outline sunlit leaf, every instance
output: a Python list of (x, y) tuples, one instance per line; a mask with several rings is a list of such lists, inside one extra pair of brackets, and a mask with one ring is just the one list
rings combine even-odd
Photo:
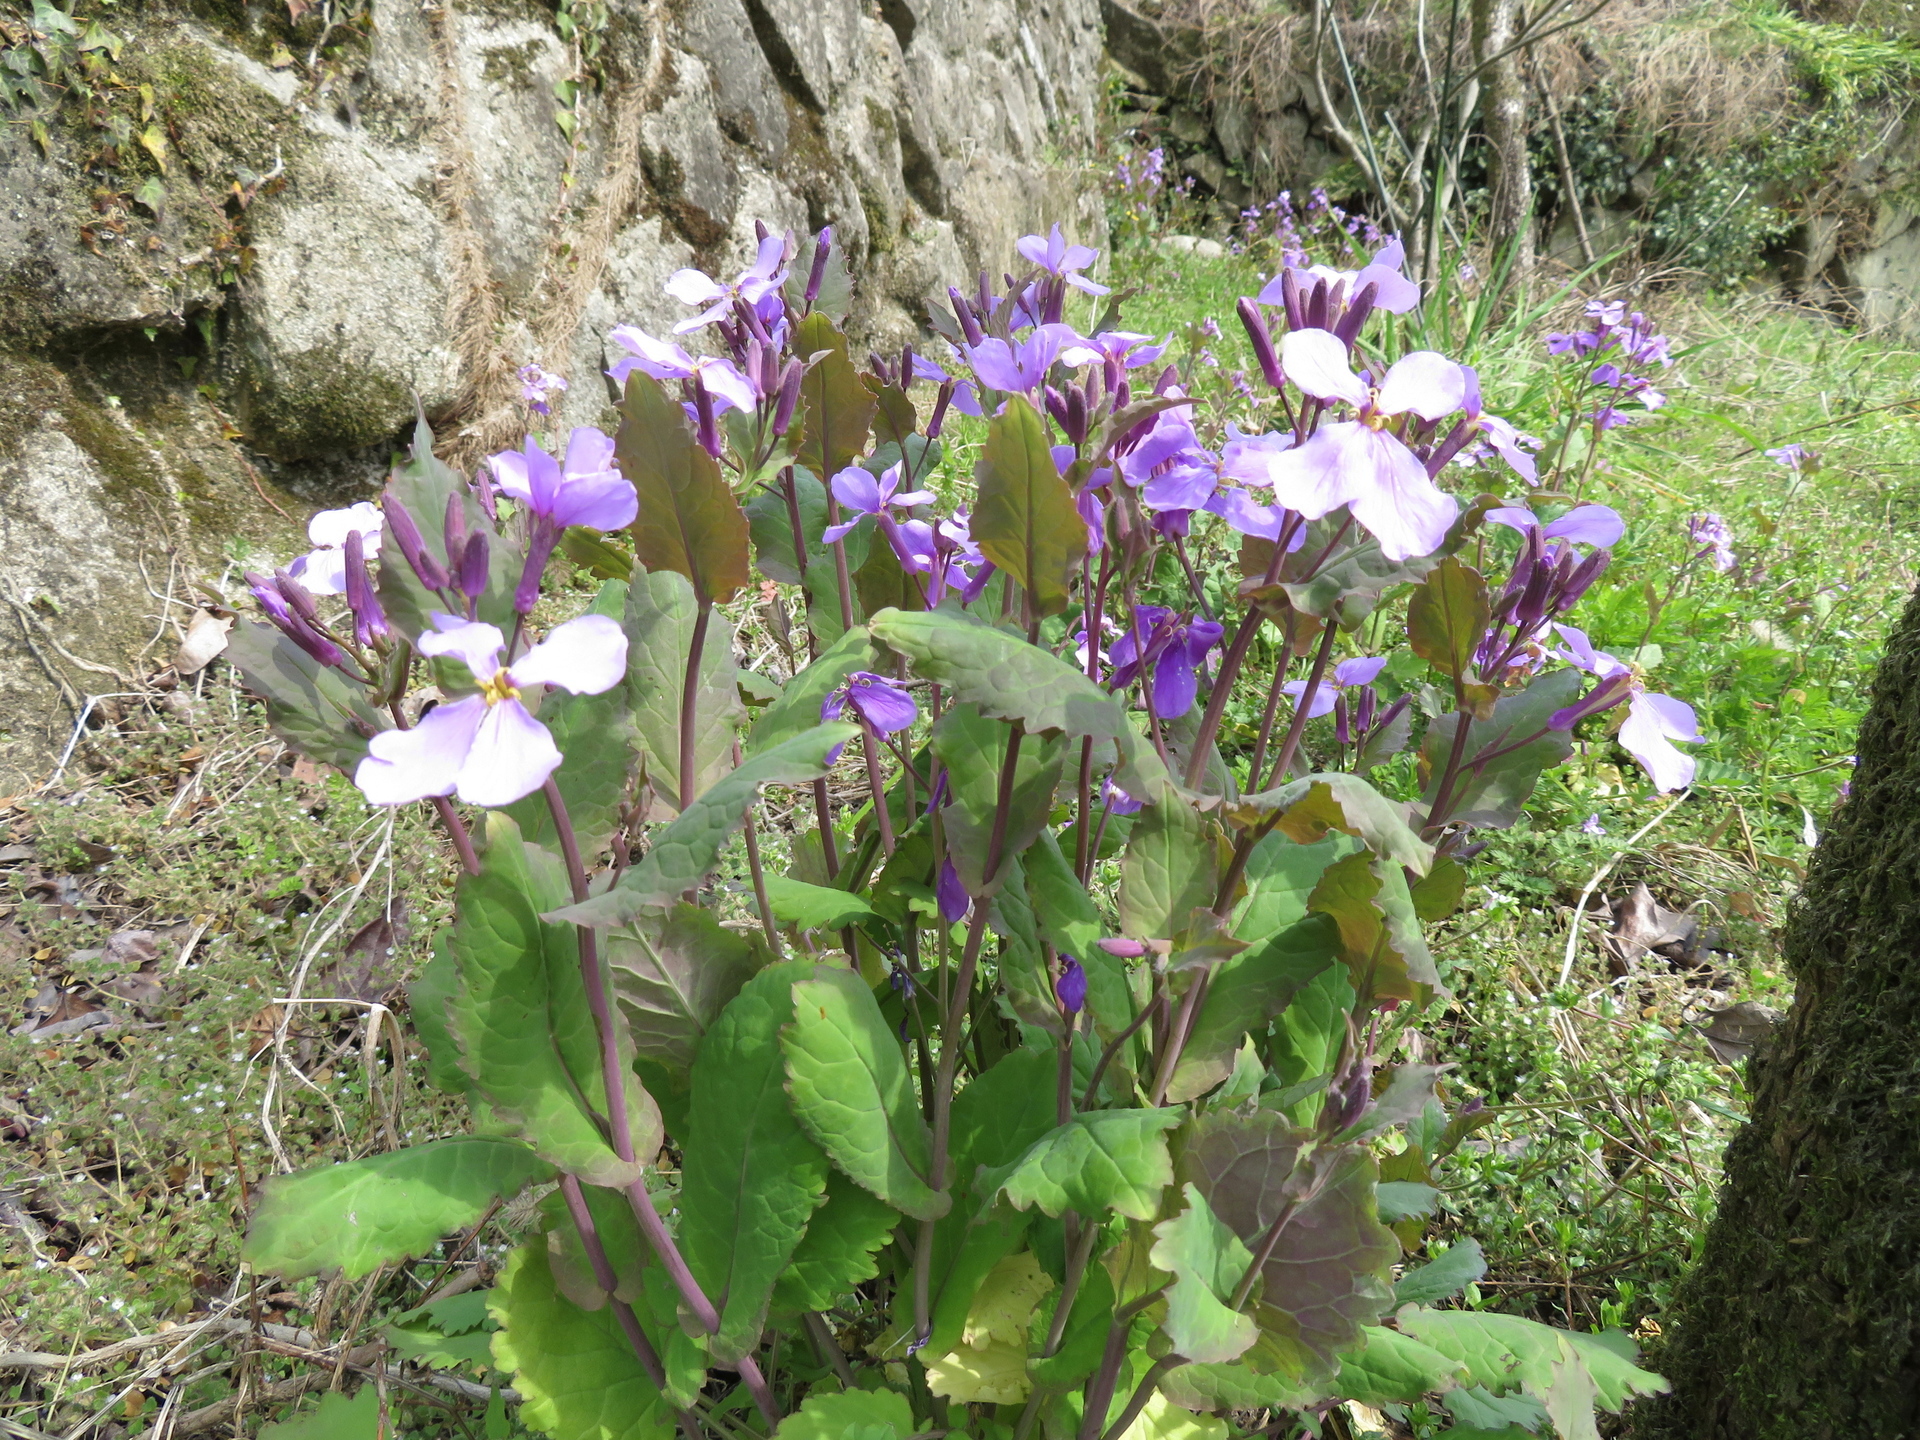
[(814, 885), (786, 877), (768, 876), (765, 881), (769, 903), (775, 918), (803, 930), (838, 929), (862, 919), (874, 918), (876, 913), (866, 900), (843, 890)]
[(802, 439), (797, 453), (799, 461), (826, 482), (865, 451), (877, 402), (848, 355), (847, 342), (827, 314), (817, 311), (798, 322), (792, 347), (799, 357), (814, 357), (802, 381), (798, 421)]
[(1560, 1347), (1565, 1342), (1593, 1378), (1595, 1399), (1607, 1410), (1618, 1411), (1632, 1396), (1663, 1393), (1670, 1387), (1664, 1379), (1635, 1365), (1632, 1340), (1618, 1331), (1589, 1334), (1568, 1332), (1516, 1316), (1484, 1311), (1437, 1310), (1415, 1305), (1401, 1308), (1394, 1317), (1399, 1330), (1466, 1365), (1469, 1380), (1496, 1393), (1521, 1388), (1544, 1402), (1553, 1384), (1553, 1366), (1563, 1359)]
[(1178, 1215), (1155, 1226), (1151, 1262), (1177, 1277), (1169, 1292), (1163, 1329), (1176, 1354), (1195, 1362), (1220, 1363), (1235, 1359), (1256, 1343), (1257, 1329), (1253, 1318), (1229, 1305), (1255, 1259), (1230, 1228), (1220, 1222), (1194, 1184), (1184, 1186), (1185, 1207)]
[(1038, 615), (1052, 615), (1066, 608), (1072, 583), (1086, 556), (1086, 532), (1069, 485), (1056, 468), (1041, 417), (1026, 397), (1014, 394), (991, 424), (974, 473), (977, 495), (969, 530), (986, 557), (1021, 584)]
[(1420, 1267), (1404, 1273), (1395, 1283), (1395, 1304), (1429, 1304), (1458, 1295), (1465, 1286), (1485, 1276), (1487, 1265), (1479, 1244), (1470, 1238), (1462, 1238), (1455, 1241), (1435, 1259)]
[(1041, 1138), (997, 1177), (999, 1189), (1017, 1209), (1037, 1208), (1055, 1218), (1069, 1209), (1088, 1217), (1114, 1210), (1136, 1220), (1152, 1219), (1173, 1173), (1165, 1135), (1184, 1118), (1180, 1109), (1087, 1111)]
[[(626, 684), (640, 756), (652, 786), (677, 810), (681, 725), (688, 658), (700, 610), (690, 583), (676, 572), (636, 569), (626, 600), (623, 625), (628, 641), (628, 678)], [(733, 742), (746, 720), (746, 710), (739, 697), (732, 628), (722, 615), (710, 613), (697, 680), (693, 715), (695, 778), (704, 791), (729, 769)]]
[(1343, 1354), (1333, 1387), (1339, 1395), (1372, 1406), (1413, 1403), (1429, 1392), (1450, 1390), (1466, 1372), (1462, 1363), (1394, 1330), (1374, 1325), (1363, 1328), (1364, 1345)]
[(1336, 960), (1336, 929), (1325, 916), (1308, 916), (1257, 946), (1225, 960), (1215, 969), (1166, 1094), (1171, 1104), (1198, 1098), (1228, 1078), (1245, 1035), (1262, 1033), (1269, 1022), (1287, 1008), (1297, 994)]
[(902, 1219), (898, 1212), (835, 1169), (829, 1173), (825, 1200), (809, 1220), (806, 1231), (776, 1286), (773, 1301), (776, 1312), (825, 1311), (879, 1272), (878, 1254)]
[(1407, 632), (1409, 645), (1415, 654), (1451, 678), (1462, 679), (1470, 673), (1474, 656), (1485, 635), (1491, 613), (1486, 582), (1480, 574), (1451, 556), (1430, 572), (1408, 597)]
[(1310, 899), (1310, 909), (1333, 920), (1338, 930), (1338, 950), (1356, 993), (1375, 999), (1390, 998), (1420, 1004), (1445, 991), (1427, 947), (1400, 866), (1376, 860), (1362, 850), (1335, 863), (1324, 872)]
[(1218, 848), (1209, 823), (1187, 804), (1172, 800), (1144, 808), (1134, 823), (1122, 861), (1118, 906), (1122, 933), (1135, 939), (1170, 938), (1186, 932), (1192, 910), (1212, 906), (1218, 883)]
[(636, 370), (628, 376), (615, 450), (622, 474), (637, 488), (639, 514), (631, 527), (636, 563), (651, 572), (673, 571), (687, 578), (700, 605), (723, 603), (750, 583), (749, 524), (716, 460), (699, 445), (683, 409), (654, 378)]
[(1364, 779), (1341, 772), (1311, 774), (1277, 788), (1229, 802), (1225, 812), (1239, 824), (1258, 824), (1278, 813), (1277, 830), (1303, 845), (1318, 842), (1335, 830), (1360, 838), (1377, 854), (1419, 874), (1426, 874), (1432, 859), (1432, 847), (1425, 843), (1408, 822), (1405, 805), (1389, 800)]
[(680, 1073), (688, 1069), (718, 1015), (765, 958), (750, 938), (724, 927), (709, 908), (681, 904), (661, 914), (642, 915), (629, 925), (606, 932), (605, 948), (614, 990), (629, 1028), (637, 1055)]
[(316, 1408), (299, 1412), (286, 1420), (265, 1425), (259, 1432), (263, 1440), (380, 1440), (383, 1431), (379, 1388), (368, 1382), (350, 1396), (341, 1391), (324, 1394)]
[(796, 1412), (785, 1417), (774, 1432), (777, 1440), (904, 1440), (916, 1430), (909, 1403), (904, 1396), (884, 1389), (808, 1394)]

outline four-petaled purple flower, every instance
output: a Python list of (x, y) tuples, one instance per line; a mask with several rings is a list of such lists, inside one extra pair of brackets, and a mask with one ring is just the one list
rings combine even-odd
[(1722, 517), (1712, 511), (1690, 516), (1688, 527), (1689, 540), (1696, 548), (1695, 558), (1708, 557), (1716, 572), (1725, 573), (1733, 569), (1736, 562), (1732, 546), (1732, 534)]
[[(1325, 280), (1331, 285), (1345, 283), (1344, 299), (1349, 302), (1369, 284), (1376, 286), (1373, 308), (1403, 315), (1419, 303), (1421, 296), (1420, 286), (1401, 273), (1405, 263), (1405, 251), (1401, 241), (1396, 238), (1386, 243), (1361, 269), (1344, 271), (1323, 265), (1289, 266), (1303, 291), (1311, 280)], [(1283, 303), (1283, 275), (1276, 275), (1258, 295), (1259, 303), (1275, 307)]]
[(1026, 338), (1009, 341), (990, 336), (963, 348), (978, 380), (988, 388), (1005, 392), (1030, 394), (1041, 385), (1064, 347), (1081, 341), (1079, 335), (1066, 324), (1039, 325)]
[(1078, 273), (1095, 262), (1099, 252), (1085, 246), (1067, 244), (1059, 224), (1054, 223), (1049, 236), (1028, 235), (1015, 242), (1019, 253), (1031, 263), (1088, 294), (1101, 295), (1109, 293), (1109, 288), (1088, 279)]
[(1582, 833), (1592, 836), (1602, 836), (1608, 833), (1597, 812), (1591, 814), (1582, 822), (1580, 829)]
[(576, 427), (571, 432), (564, 461), (557, 461), (528, 436), (522, 450), (502, 452), (489, 459), (499, 490), (526, 508), (536, 518), (560, 529), (576, 525), (603, 531), (619, 530), (632, 522), (637, 513), (637, 494), (633, 485), (620, 474), (614, 456), (614, 441), (595, 427)]
[[(880, 736), (889, 736), (912, 725), (918, 716), (917, 704), (909, 693), (887, 677), (872, 673), (856, 671), (850, 674), (845, 683), (831, 692), (820, 708), (822, 721), (838, 720), (848, 707)], [(835, 764), (844, 745), (831, 751), (828, 763)]]
[(555, 392), (565, 392), (569, 387), (566, 379), (546, 371), (538, 363), (529, 363), (517, 372), (522, 385), (523, 401), (528, 404), (532, 411), (544, 417), (551, 414), (551, 395)]
[[(1318, 718), (1334, 710), (1339, 690), (1370, 685), (1387, 665), (1385, 656), (1344, 660), (1335, 666), (1330, 677), (1324, 677), (1308, 703), (1307, 718)], [(1306, 681), (1288, 681), (1281, 689), (1297, 704), (1306, 687)]]
[(1600, 684), (1584, 698), (1549, 717), (1553, 729), (1568, 730), (1581, 719), (1626, 700), (1629, 712), (1617, 731), (1620, 743), (1644, 768), (1662, 793), (1690, 785), (1696, 772), (1696, 760), (1675, 748), (1673, 741), (1696, 742), (1702, 739), (1692, 707), (1672, 697), (1647, 692), (1641, 673), (1611, 655), (1596, 651), (1585, 633), (1574, 627), (1556, 623), (1554, 627), (1569, 648), (1560, 657), (1600, 679)]
[(1585, 503), (1574, 507), (1558, 518), (1543, 525), (1531, 510), (1519, 506), (1500, 507), (1487, 512), (1485, 519), (1523, 532), (1540, 527), (1543, 542), (1562, 541), (1610, 550), (1624, 535), (1625, 523), (1611, 507), (1593, 503)]
[(1192, 621), (1167, 608), (1143, 604), (1135, 606), (1133, 626), (1112, 646), (1111, 658), (1115, 666), (1111, 684), (1116, 691), (1130, 687), (1143, 673), (1149, 676), (1148, 697), (1154, 715), (1163, 719), (1177, 718), (1190, 712), (1197, 697), (1199, 668), (1210, 650), (1223, 639), (1224, 628), (1214, 621)]
[(770, 298), (777, 303), (779, 290), (785, 280), (785, 238), (771, 233), (759, 243), (755, 262), (730, 285), (723, 285), (699, 270), (685, 267), (670, 277), (664, 287), (667, 293), (687, 305), (708, 307), (701, 313), (674, 326), (674, 333), (683, 335), (727, 316), (736, 298), (757, 310)]
[(308, 593), (315, 596), (329, 596), (345, 594), (348, 584), (345, 547), (349, 533), (359, 533), (364, 555), (369, 561), (378, 555), (382, 541), (384, 519), (380, 510), (370, 502), (363, 501), (348, 507), (318, 512), (309, 522), (308, 534), (314, 550), (292, 561), (287, 568), (287, 573), (297, 579)]
[(1765, 456), (1797, 474), (1817, 468), (1817, 459), (1805, 446), (1796, 442), (1792, 442), (1785, 445), (1764, 451)]
[(410, 730), (388, 730), (374, 737), (355, 772), (354, 781), (371, 803), (385, 805), (456, 793), (468, 803), (490, 807), (508, 805), (539, 789), (562, 761), (549, 731), (523, 705), (521, 691), (535, 685), (557, 685), (578, 694), (599, 694), (619, 683), (626, 673), (627, 640), (618, 623), (609, 617), (590, 614), (565, 623), (506, 668), (499, 661), (506, 642), (499, 628), (437, 612), (431, 617), (436, 629), (418, 639), (421, 654), (462, 660), (479, 686), (479, 693), (435, 706)]
[(900, 493), (901, 465), (889, 466), (877, 479), (870, 471), (858, 466), (848, 466), (833, 477), (831, 487), (834, 498), (853, 516), (850, 520), (827, 528), (823, 535), (824, 543), (831, 544), (845, 537), (868, 515), (885, 516), (889, 506), (909, 509), (913, 506), (932, 503), (936, 498), (930, 491), (920, 490)]
[(761, 398), (753, 385), (729, 359), (692, 356), (677, 343), (659, 340), (632, 326), (619, 326), (609, 332), (611, 338), (632, 353), (616, 361), (605, 373), (621, 385), (634, 369), (660, 380), (691, 380), (697, 375), (714, 400), (714, 414), (721, 415), (732, 409), (753, 410)]

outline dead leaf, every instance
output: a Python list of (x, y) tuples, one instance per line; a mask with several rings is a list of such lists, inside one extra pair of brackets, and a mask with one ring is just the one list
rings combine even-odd
[(49, 977), (44, 977), (35, 995), (26, 1005), (24, 1022), (12, 1030), (12, 1035), (48, 1038), (115, 1022), (116, 1018), (81, 987), (63, 985)]
[(175, 671), (183, 677), (197, 673), (227, 648), (228, 634), (234, 623), (233, 615), (222, 618), (205, 609), (198, 609), (189, 624), (183, 641), (173, 663)]
[(1628, 973), (1640, 957), (1657, 947), (1678, 944), (1685, 946), (1694, 936), (1697, 926), (1691, 915), (1668, 910), (1657, 902), (1646, 885), (1637, 884), (1631, 895), (1614, 906), (1614, 926), (1605, 940), (1617, 974)]
[(1708, 1025), (1695, 1026), (1717, 1059), (1732, 1066), (1749, 1057), (1757, 1045), (1768, 1037), (1783, 1018), (1782, 1013), (1756, 1001), (1743, 1001), (1714, 1012)]
[(348, 943), (340, 960), (323, 973), (320, 984), (330, 996), (372, 1003), (383, 1003), (392, 995), (397, 983), (393, 960), (405, 939), (407, 924), (404, 900), (396, 896), (387, 912), (361, 928)]
[(120, 930), (107, 939), (102, 955), (109, 964), (132, 966), (136, 969), (148, 969), (155, 963), (159, 954), (156, 936), (152, 930)]
[(245, 1030), (248, 1040), (248, 1060), (256, 1059), (272, 1045), (275, 1034), (283, 1020), (285, 1011), (281, 1005), (269, 1003), (254, 1013), (246, 1023)]
[(158, 978), (159, 948), (152, 930), (117, 931), (106, 943), (103, 957), (107, 962), (123, 964), (133, 967), (132, 973), (113, 976), (100, 984), (101, 990), (143, 1009), (154, 1009), (165, 1003), (166, 994)]

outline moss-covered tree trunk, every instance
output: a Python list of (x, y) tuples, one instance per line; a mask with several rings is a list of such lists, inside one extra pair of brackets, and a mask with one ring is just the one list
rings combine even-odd
[(1753, 1120), (1728, 1149), (1724, 1194), (1698, 1267), (1680, 1289), (1661, 1366), (1673, 1383), (1673, 1394), (1639, 1414), (1635, 1435), (1674, 1440), (1907, 1440), (1920, 1436), (1920, 595), (1915, 595), (1891, 641), (1862, 730), (1852, 792), (1821, 842), (1787, 928), (1786, 953), (1796, 981), (1796, 1001), (1783, 1027), (1752, 1068)]

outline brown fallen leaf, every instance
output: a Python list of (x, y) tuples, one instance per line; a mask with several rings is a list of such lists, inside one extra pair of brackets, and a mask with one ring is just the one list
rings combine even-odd
[(106, 941), (103, 956), (105, 961), (134, 967), (130, 973), (116, 975), (102, 982), (99, 989), (143, 1009), (157, 1008), (165, 1003), (166, 995), (158, 977), (159, 949), (154, 933), (149, 930), (118, 931)]
[(1641, 956), (1660, 946), (1676, 944), (1687, 945), (1698, 927), (1692, 916), (1666, 909), (1657, 902), (1646, 885), (1641, 883), (1624, 899), (1614, 905), (1614, 926), (1605, 939), (1616, 973), (1628, 973)]
[(1757, 1045), (1766, 1039), (1784, 1018), (1779, 1011), (1755, 1001), (1742, 1001), (1713, 1012), (1708, 1024), (1695, 1027), (1716, 1057), (1725, 1064), (1733, 1065), (1749, 1057)]
[(262, 1007), (251, 1016), (244, 1027), (248, 1042), (248, 1060), (258, 1059), (273, 1043), (274, 1036), (284, 1017), (284, 1008), (277, 1004), (270, 1003)]
[(394, 959), (406, 939), (407, 923), (404, 899), (396, 896), (387, 912), (362, 927), (349, 941), (339, 961), (321, 973), (318, 994), (373, 1003), (385, 1003), (397, 986)]
[(182, 643), (172, 664), (180, 677), (196, 674), (227, 648), (230, 630), (235, 622), (234, 616), (221, 617), (205, 609), (198, 609), (189, 623)]

